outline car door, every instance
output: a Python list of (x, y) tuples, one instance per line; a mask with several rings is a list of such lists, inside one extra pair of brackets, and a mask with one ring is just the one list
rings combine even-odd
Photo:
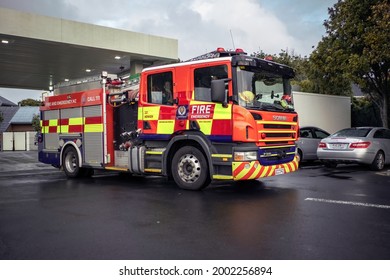
[(297, 144), (302, 153), (303, 160), (312, 160), (317, 159), (316, 151), (317, 149), (318, 143), (316, 139), (314, 138), (313, 131), (311, 127), (306, 127), (308, 128), (301, 128), (300, 131), (300, 136)]
[(380, 129), (375, 133), (374, 138), (380, 142), (380, 148), (383, 149), (383, 150), (385, 154), (385, 161), (388, 165), (390, 162), (390, 129)]
[(313, 128), (313, 132), (316, 144), (316, 147), (314, 149), (315, 157), (317, 160), (317, 149), (319, 144), (321, 140), (329, 136), (331, 134), (321, 129), (317, 128)]

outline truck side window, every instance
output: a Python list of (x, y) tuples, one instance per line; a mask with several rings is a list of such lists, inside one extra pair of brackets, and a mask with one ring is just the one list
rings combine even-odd
[(211, 102), (211, 81), (215, 79), (223, 79), (228, 78), (227, 69), (227, 65), (218, 65), (220, 66), (215, 66), (199, 68), (194, 70), (194, 98), (195, 100)]
[(148, 103), (160, 104), (165, 105), (173, 105), (173, 77), (172, 72), (164, 72), (162, 73), (152, 74), (148, 76), (147, 80), (148, 96)]

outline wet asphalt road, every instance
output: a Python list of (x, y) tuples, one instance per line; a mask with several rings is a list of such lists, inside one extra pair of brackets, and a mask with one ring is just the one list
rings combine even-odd
[(202, 192), (183, 191), (165, 179), (157, 177), (141, 178), (104, 173), (95, 175), (92, 179), (73, 180), (67, 179), (64, 174), (50, 167), (37, 163), (33, 152), (3, 154), (0, 154), (0, 259), (183, 259), (299, 259), (390, 259), (390, 172), (375, 173), (359, 166), (342, 166), (335, 169), (328, 169), (318, 165), (306, 165), (296, 173), (264, 179), (256, 184), (236, 183), (213, 184)]

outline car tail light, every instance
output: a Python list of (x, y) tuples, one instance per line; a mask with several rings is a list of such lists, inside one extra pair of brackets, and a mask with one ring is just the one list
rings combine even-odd
[(351, 143), (349, 147), (352, 148), (368, 148), (370, 146), (371, 142), (357, 142), (355, 143)]
[(320, 142), (318, 148), (326, 148), (326, 144), (322, 142)]

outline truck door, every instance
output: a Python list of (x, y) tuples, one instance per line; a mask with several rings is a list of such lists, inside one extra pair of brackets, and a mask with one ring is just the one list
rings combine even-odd
[[(209, 66), (199, 65), (193, 71), (193, 94), (189, 109), (189, 119), (192, 127), (199, 127), (202, 132), (210, 138), (210, 140), (221, 141), (231, 140), (232, 128), (231, 115), (232, 117), (232, 110), (231, 105), (225, 106), (223, 104), (211, 102), (211, 82), (214, 80), (224, 79), (228, 78), (228, 65), (215, 65)], [(226, 98), (227, 98), (229, 90), (227, 88), (226, 93)]]
[(147, 92), (142, 109), (142, 129), (144, 134), (153, 134), (154, 140), (167, 140), (174, 133), (175, 119), (171, 116), (175, 116), (175, 111), (177, 107), (175, 100), (177, 97), (175, 81), (175, 77), (174, 76), (175, 72), (173, 68), (165, 68), (151, 73), (146, 76), (147, 84), (146, 86)]

